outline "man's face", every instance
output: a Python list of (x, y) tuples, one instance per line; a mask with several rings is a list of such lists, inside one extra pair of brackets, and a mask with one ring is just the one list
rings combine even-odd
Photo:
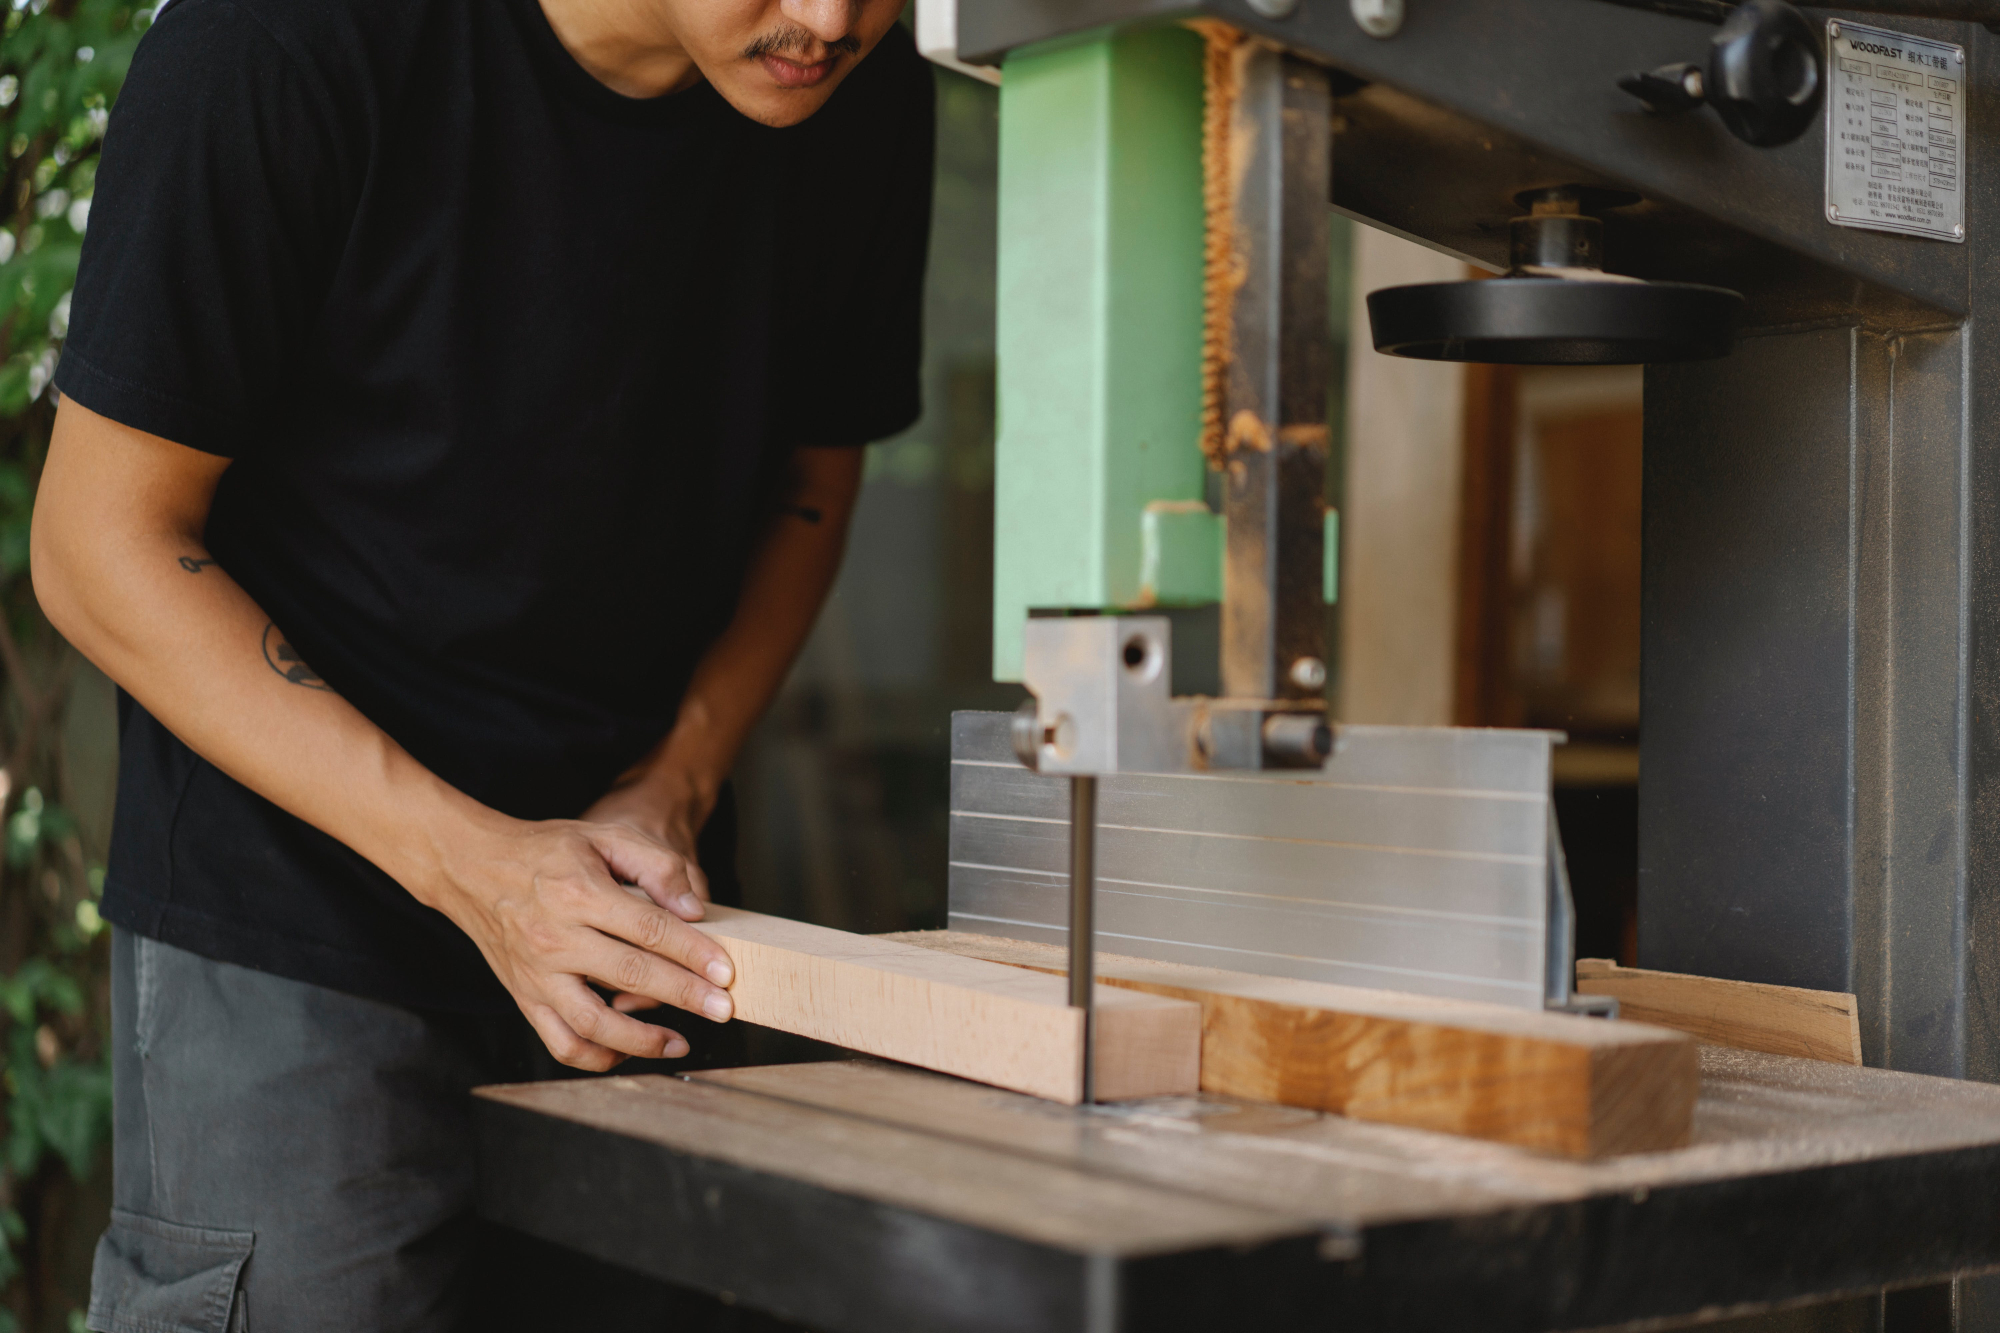
[(666, 0), (675, 34), (709, 83), (741, 113), (769, 126), (798, 124), (819, 110), (853, 67), (874, 48), (898, 17), (904, 0)]

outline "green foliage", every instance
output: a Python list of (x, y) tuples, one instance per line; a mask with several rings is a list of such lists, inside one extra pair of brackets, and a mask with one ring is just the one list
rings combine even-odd
[(75, 656), (40, 616), (28, 578), (30, 520), (53, 411), (47, 391), (63, 339), (102, 140), (113, 103), (153, 8), (120, 0), (0, 0), (0, 920), (8, 925), (0, 941), (0, 1330), (82, 1328), (68, 1298), (39, 1287), (48, 1275), (33, 1259), (46, 1202), (93, 1170), (110, 1138), (105, 941), (97, 905), (103, 871), (90, 863), (64, 799), (67, 788), (59, 739)]
[[(0, 29), (0, 100), (5, 105), (4, 148), (9, 164), (3, 203), (15, 221), (0, 249), (0, 417), (18, 416), (40, 397), (53, 370), (55, 345), (66, 328), (68, 293), (72, 287), (96, 169), (96, 150), (108, 120), (109, 108), (129, 66), (147, 12), (116, 0), (82, 0), (67, 9), (38, 0), (10, 10)], [(17, 495), (26, 490), (24, 476), (5, 484)], [(5, 537), (0, 535), (0, 562), (5, 560)]]

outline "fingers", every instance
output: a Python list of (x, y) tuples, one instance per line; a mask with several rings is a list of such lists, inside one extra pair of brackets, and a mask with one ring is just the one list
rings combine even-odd
[(607, 1005), (576, 976), (552, 977), (547, 988), (551, 1003), (545, 1011), (553, 1021), (549, 1026), (568, 1033), (573, 1044), (561, 1049), (539, 1023), (535, 1027), (558, 1060), (575, 1067), (601, 1071), (610, 1068), (628, 1056), (647, 1058), (678, 1058), (689, 1053), (687, 1040), (669, 1029), (635, 1019)]
[(611, 1003), (613, 1008), (622, 1013), (631, 1013), (659, 1008), (663, 1002), (648, 997), (627, 992), (621, 992), (613, 997)]
[[(583, 921), (603, 933), (638, 946), (649, 953), (670, 960), (720, 989), (734, 981), (734, 966), (725, 950), (707, 935), (635, 893), (623, 892), (606, 896)], [(681, 1001), (644, 988), (616, 981), (617, 988), (654, 996), (678, 1005)], [(700, 1010), (700, 1003), (680, 1006)]]
[(583, 1039), (549, 1006), (522, 1004), (522, 1012), (552, 1055), (563, 1065), (593, 1072), (605, 1072), (614, 1067), (624, 1058), (616, 1052)]
[(730, 1019), (734, 1004), (728, 992), (651, 952), (626, 945), (623, 941), (600, 935), (591, 949), (592, 956), (585, 973), (609, 990), (652, 998), (721, 1023)]
[(638, 886), (657, 904), (686, 920), (700, 920), (708, 891), (706, 878), (692, 860), (646, 837), (616, 825), (589, 825), (587, 834), (612, 873), (618, 880)]

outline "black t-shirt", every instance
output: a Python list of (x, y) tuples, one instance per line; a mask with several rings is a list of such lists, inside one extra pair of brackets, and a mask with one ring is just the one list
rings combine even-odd
[[(860, 445), (906, 427), (918, 414), (919, 315), (932, 177), (932, 80), (906, 33), (895, 28), (811, 120), (777, 131), (744, 119), (706, 85), (653, 100), (630, 100), (601, 85), (565, 52), (534, 0), (176, 0), (141, 42), (105, 143), (57, 387), (96, 413), (231, 460), (208, 519), (207, 546), (325, 681), (451, 785), (519, 818), (576, 817), (667, 732), (694, 664), (726, 623), (793, 447)], [(401, 1004), (480, 1012), (510, 1007), (470, 940), (357, 854), (224, 776), (127, 698), (105, 916), (128, 929), (222, 960)]]

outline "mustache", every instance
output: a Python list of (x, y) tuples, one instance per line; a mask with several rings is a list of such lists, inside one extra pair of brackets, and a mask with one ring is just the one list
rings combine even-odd
[(829, 56), (859, 54), (859, 41), (851, 35), (823, 43), (805, 28), (787, 23), (756, 39), (743, 50), (742, 59), (753, 60), (769, 55), (789, 57), (796, 53), (805, 53), (820, 45), (825, 47)]

